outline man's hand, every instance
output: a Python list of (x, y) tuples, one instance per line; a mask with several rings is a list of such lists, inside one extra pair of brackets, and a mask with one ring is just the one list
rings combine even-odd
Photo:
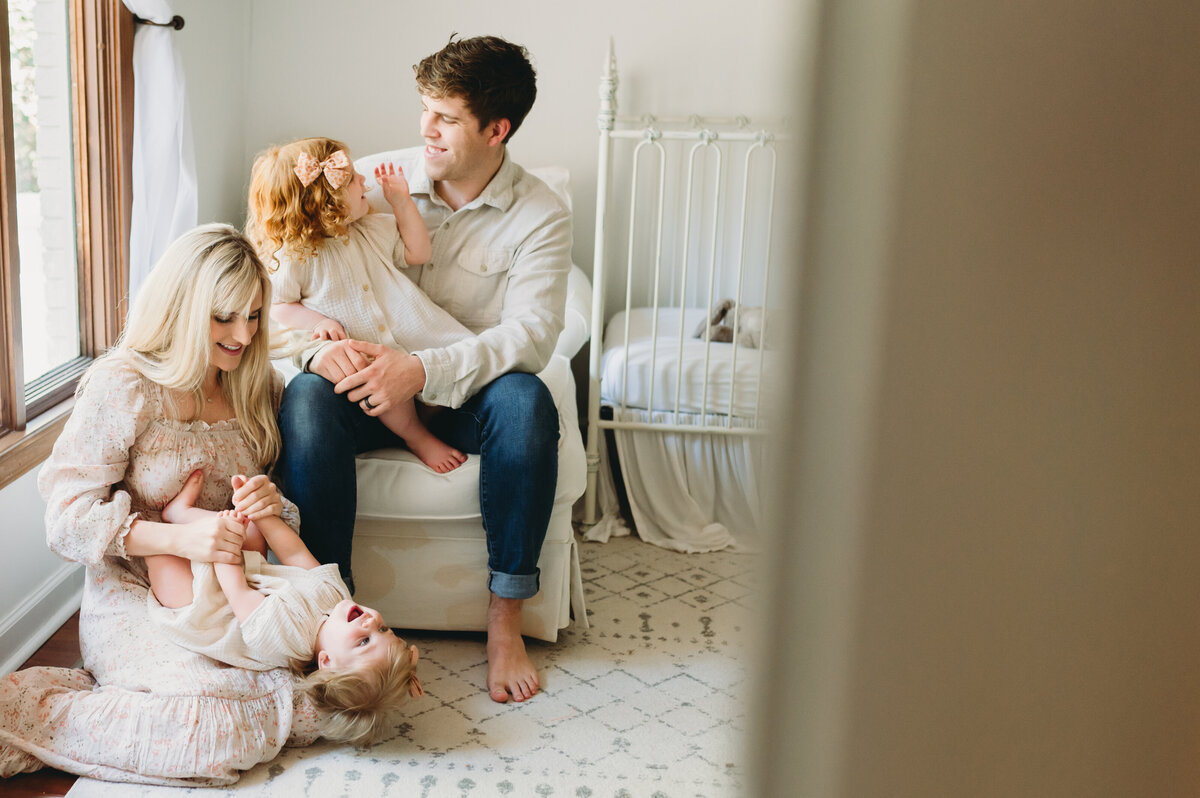
[(324, 347), (313, 357), (308, 366), (309, 371), (319, 375), (335, 385), (369, 365), (370, 360), (351, 347), (351, 343), (362, 343), (346, 339)]
[(345, 393), (348, 399), (358, 403), (368, 415), (377, 416), (393, 407), (409, 401), (424, 388), (426, 376), (423, 364), (415, 355), (402, 353), (381, 345), (349, 339), (346, 343), (349, 350), (370, 364), (344, 377), (335, 384), (335, 393)]

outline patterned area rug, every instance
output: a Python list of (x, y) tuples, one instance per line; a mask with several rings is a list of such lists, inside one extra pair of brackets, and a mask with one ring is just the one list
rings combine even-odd
[(568, 796), (572, 798), (684, 798), (734, 796), (744, 793), (741, 764), (746, 701), (745, 651), (749, 645), (755, 557), (734, 553), (679, 554), (627, 537), (580, 545), (590, 629), (566, 628), (556, 643), (529, 642), (530, 653), (541, 670), (543, 692), (527, 703), (503, 705), (492, 702), (483, 689), (486, 667), (482, 635), (406, 634), (421, 650), (421, 676), (427, 695), (414, 701), (393, 736), (365, 751), (326, 744), (284, 751), (275, 761), (250, 769), (232, 789), (143, 787), (80, 779), (68, 794), (73, 798), (160, 797), (190, 794), (283, 798), (352, 796), (490, 798), (494, 796)]

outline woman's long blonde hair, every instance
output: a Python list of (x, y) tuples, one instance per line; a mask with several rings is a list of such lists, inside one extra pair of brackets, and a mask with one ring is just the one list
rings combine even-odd
[(315, 254), (325, 239), (346, 237), (351, 220), (348, 206), (343, 195), (344, 186), (334, 190), (320, 174), (308, 187), (303, 185), (294, 171), (301, 153), (310, 156), (319, 164), (340, 150), (350, 153), (342, 142), (327, 138), (313, 137), (270, 148), (258, 155), (253, 164), (249, 191), (247, 233), (264, 263), (277, 262), (276, 253), (281, 250), (290, 257), (302, 261)]
[(123, 333), (107, 357), (122, 359), (159, 386), (192, 395), (197, 419), (204, 404), (203, 383), (212, 358), (211, 319), (252, 311), (257, 289), (261, 291), (261, 321), (237, 368), (217, 375), (225, 400), (232, 406), (245, 440), (260, 466), (267, 470), (280, 452), (280, 438), (273, 401), (267, 313), (271, 300), (271, 287), (267, 271), (248, 240), (231, 225), (209, 224), (194, 228), (173, 242), (151, 270), (130, 310)]

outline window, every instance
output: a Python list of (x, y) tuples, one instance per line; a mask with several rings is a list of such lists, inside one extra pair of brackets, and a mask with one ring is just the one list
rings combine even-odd
[(118, 0), (0, 0), (0, 117), (0, 346), (0, 488), (35, 466), (46, 456), (68, 414), (75, 385), (90, 361), (114, 341), (119, 330), (126, 281), (132, 106), (132, 17)]

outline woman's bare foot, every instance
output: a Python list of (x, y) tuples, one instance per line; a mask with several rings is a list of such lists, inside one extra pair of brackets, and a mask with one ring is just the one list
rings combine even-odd
[(176, 496), (164, 506), (161, 515), (164, 522), (171, 523), (186, 523), (190, 520), (188, 513), (194, 506), (203, 486), (204, 479), (202, 470), (198, 469), (191, 473)]
[(488, 614), (487, 650), (488, 662), (487, 685), (490, 697), (497, 702), (504, 703), (510, 700), (521, 702), (530, 698), (540, 690), (539, 676), (528, 655), (520, 632), (522, 601), (517, 599), (502, 599), (493, 594), (490, 599)]

